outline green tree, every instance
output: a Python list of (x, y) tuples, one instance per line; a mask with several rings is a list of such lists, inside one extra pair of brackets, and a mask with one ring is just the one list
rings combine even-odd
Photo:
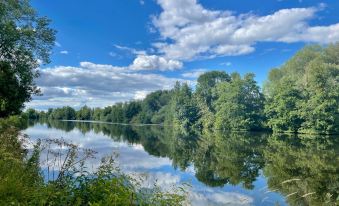
[(199, 109), (199, 116), (201, 117), (199, 120), (200, 127), (202, 127), (206, 129), (210, 129), (213, 126), (215, 111), (213, 104), (217, 97), (213, 91), (218, 84), (222, 82), (228, 82), (230, 81), (230, 77), (226, 72), (220, 71), (211, 71), (203, 74), (198, 77), (195, 95), (195, 101)]
[(216, 92), (218, 98), (215, 102), (216, 115), (215, 124), (215, 128), (219, 129), (236, 130), (259, 130), (263, 128), (264, 116), (264, 97), (256, 83), (254, 79), (254, 74), (246, 74), (243, 79), (238, 73), (232, 73), (230, 82), (224, 82), (217, 85)]
[(28, 0), (2, 0), (0, 3), (0, 117), (5, 117), (9, 115), (18, 114), (24, 106), (24, 102), (31, 100), (31, 96), (40, 92), (33, 81), (38, 75), (37, 67), (39, 66), (39, 59), (44, 63), (49, 63), (49, 55), (55, 40), (55, 31), (49, 28), (49, 20), (44, 17), (39, 17), (34, 9), (30, 5)]
[(171, 105), (172, 103), (172, 111), (174, 115), (174, 124), (182, 127), (186, 129), (187, 129), (195, 124), (199, 117), (198, 116), (198, 109), (193, 99), (193, 96), (191, 88), (185, 83), (181, 84), (177, 82), (173, 90), (173, 95)]
[(323, 48), (316, 46), (312, 46), (306, 47), (300, 51), (285, 64), (281, 68), (275, 69), (270, 72), (269, 78), (265, 86), (265, 90), (267, 98), (267, 102), (265, 109), (268, 120), (268, 125), (275, 131), (307, 133), (327, 133), (325, 134), (339, 133), (339, 57), (335, 55), (339, 54), (339, 43)]
[(83, 106), (80, 110), (76, 112), (76, 119), (79, 120), (89, 120), (93, 119), (91, 117), (91, 109), (85, 105), (86, 106)]
[(50, 119), (61, 120), (75, 120), (76, 118), (76, 111), (71, 107), (67, 106), (65, 107), (54, 109), (53, 110), (50, 115), (49, 117)]

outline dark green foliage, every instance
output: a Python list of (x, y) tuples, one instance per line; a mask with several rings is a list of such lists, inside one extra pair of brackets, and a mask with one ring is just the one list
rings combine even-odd
[(85, 104), (85, 106), (80, 109), (80, 110), (76, 112), (76, 119), (79, 120), (91, 120), (92, 118), (92, 110), (88, 107)]
[(34, 78), (38, 76), (37, 68), (39, 64), (38, 59), (45, 63), (49, 63), (49, 55), (55, 40), (55, 31), (49, 28), (49, 20), (44, 17), (39, 17), (27, 0), (1, 0), (0, 3), (0, 61), (0, 117), (4, 117), (15, 114), (19, 114), (25, 102), (31, 100), (31, 95), (40, 93), (34, 83)]
[(23, 102), (30, 98), (30, 92), (25, 90), (25, 85), (19, 83), (18, 79), (16, 78), (15, 73), (12, 69), (9, 63), (1, 61), (0, 62), (0, 117), (4, 117), (10, 115), (17, 114), (21, 113), (20, 112), (23, 107)]
[(59, 108), (52, 110), (52, 111), (49, 116), (50, 119), (61, 120), (75, 120), (76, 118), (76, 113), (74, 109), (68, 106), (60, 108)]

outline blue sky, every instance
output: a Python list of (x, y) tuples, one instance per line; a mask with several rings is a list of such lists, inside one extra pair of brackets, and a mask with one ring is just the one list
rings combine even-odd
[(326, 44), (339, 41), (339, 1), (291, 0), (262, 0), (258, 1), (248, 0), (229, 1), (211, 0), (103, 0), (94, 1), (86, 0), (67, 0), (50, 1), (32, 0), (33, 5), (41, 15), (49, 17), (52, 21), (51, 26), (58, 31), (56, 45), (51, 56), (52, 63), (40, 67), (41, 76), (36, 82), (45, 94), (41, 97), (36, 97), (26, 106), (41, 109), (69, 105), (77, 108), (86, 105), (94, 107), (103, 107), (117, 102), (143, 98), (148, 93), (155, 90), (171, 88), (176, 80), (185, 81), (194, 86), (197, 75), (210, 70), (223, 70), (227, 72), (237, 71), (242, 74), (249, 72), (255, 73), (257, 82), (262, 85), (270, 69), (281, 65), (306, 44)]

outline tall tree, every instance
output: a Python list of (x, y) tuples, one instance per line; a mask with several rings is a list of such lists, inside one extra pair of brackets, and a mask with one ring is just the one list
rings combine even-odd
[(4, 117), (13, 114), (19, 113), (23, 107), (25, 102), (31, 100), (31, 95), (40, 93), (34, 82), (34, 78), (38, 77), (37, 67), (39, 66), (39, 62), (48, 63), (50, 51), (54, 45), (55, 37), (55, 31), (49, 27), (49, 20), (45, 17), (39, 17), (34, 9), (30, 5), (29, 0), (1, 0), (0, 3), (0, 86), (0, 117)]
[(215, 110), (213, 106), (213, 103), (217, 98), (214, 92), (213, 92), (217, 84), (221, 83), (222, 82), (228, 82), (230, 81), (230, 77), (226, 72), (222, 71), (210, 71), (200, 75), (197, 81), (197, 85), (195, 95), (195, 101), (199, 109), (199, 116), (202, 116), (201, 117), (198, 124), (202, 127), (206, 129), (210, 129), (213, 125), (214, 120)]
[(264, 102), (264, 97), (256, 83), (254, 79), (254, 74), (246, 74), (243, 79), (238, 73), (233, 73), (231, 76), (231, 81), (218, 84), (216, 90), (218, 98), (215, 102), (216, 113), (215, 126), (217, 129), (238, 130), (259, 130), (263, 128), (264, 114), (263, 116)]

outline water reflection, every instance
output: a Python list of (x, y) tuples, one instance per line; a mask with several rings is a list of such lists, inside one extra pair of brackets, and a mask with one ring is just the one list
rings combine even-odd
[[(187, 179), (191, 174), (195, 179), (189, 181), (193, 183), (192, 193), (192, 203), (196, 205), (205, 203), (210, 204), (269, 205), (277, 203), (281, 205), (338, 205), (339, 177), (339, 138), (332, 136), (296, 136), (256, 133), (222, 133), (218, 132), (201, 135), (193, 131), (177, 131), (170, 127), (148, 126), (128, 126), (83, 122), (73, 122), (52, 121), (45, 123), (49, 129), (55, 128), (70, 133), (76, 130), (86, 137), (99, 141), (97, 135), (109, 136), (116, 143), (124, 143), (134, 146), (133, 150), (115, 144), (115, 148), (119, 147), (120, 160), (124, 167), (134, 171), (152, 172), (158, 181), (163, 181), (162, 186), (169, 182), (174, 183)], [(112, 147), (108, 147), (109, 143), (105, 140), (106, 149), (111, 151)], [(28, 129), (28, 134), (35, 133)], [(143, 168), (138, 167), (143, 162)]]

